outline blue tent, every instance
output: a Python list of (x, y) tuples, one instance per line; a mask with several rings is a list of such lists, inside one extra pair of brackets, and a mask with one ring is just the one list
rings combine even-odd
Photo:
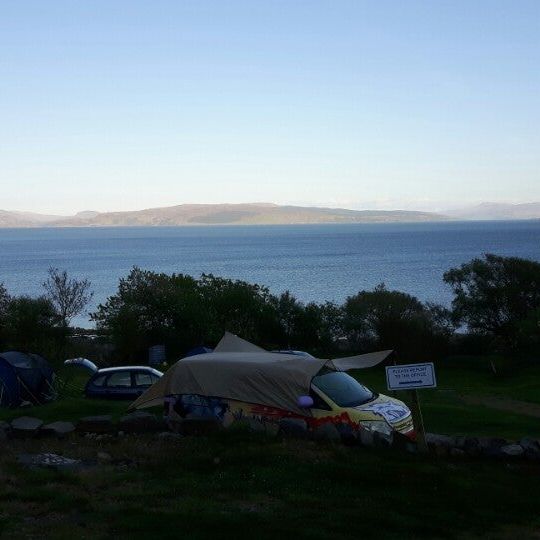
[(48, 362), (42, 356), (14, 351), (0, 352), (0, 406), (9, 407), (16, 407), (23, 401), (28, 401), (37, 404), (44, 403), (52, 398), (52, 386), (54, 379), (54, 371)]

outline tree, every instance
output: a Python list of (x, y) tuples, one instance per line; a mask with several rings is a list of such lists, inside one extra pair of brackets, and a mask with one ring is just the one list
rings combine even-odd
[(444, 274), (444, 281), (451, 286), (454, 294), (452, 305), (455, 322), (467, 325), (471, 331), (492, 337), (506, 349), (516, 349), (519, 343), (523, 344), (524, 329), (538, 327), (540, 308), (540, 263), (516, 257), (505, 257), (487, 253), (483, 258), (476, 258), (458, 268), (453, 268)]
[(36, 298), (25, 296), (9, 298), (4, 317), (4, 334), (7, 344), (12, 348), (30, 352), (37, 352), (48, 356), (54, 354), (63, 343), (64, 333), (61, 324), (61, 319), (50, 299), (43, 296)]
[(96, 323), (99, 330), (108, 333), (112, 338), (120, 355), (126, 360), (133, 361), (145, 355), (149, 345), (165, 344), (170, 355), (175, 355), (203, 342), (208, 325), (209, 317), (198, 282), (194, 278), (180, 274), (169, 275), (147, 271), (134, 267), (127, 277), (120, 279), (117, 292), (100, 305), (91, 317)]
[(385, 349), (395, 349), (401, 358), (413, 360), (438, 356), (450, 334), (449, 313), (440, 306), (425, 305), (415, 297), (399, 291), (388, 290), (384, 284), (380, 284), (372, 291), (361, 291), (356, 295), (347, 298), (344, 307), (344, 329), (351, 344), (358, 350), (368, 350), (375, 347)]
[(93, 292), (90, 291), (91, 284), (87, 279), (79, 280), (73, 278), (69, 278), (65, 270), (61, 272), (56, 268), (51, 267), (48, 271), (49, 277), (43, 284), (48, 297), (56, 309), (61, 318), (62, 323), (64, 327), (68, 327), (72, 319), (76, 316), (80, 314), (93, 297)]
[(3, 283), (0, 283), (0, 346), (3, 346), (3, 342), (6, 340), (5, 333), (5, 319), (7, 312), (8, 304), (9, 306), (10, 297)]
[(203, 296), (205, 305), (211, 320), (208, 334), (211, 341), (216, 342), (226, 329), (247, 339), (262, 344), (272, 344), (278, 342), (282, 332), (277, 315), (277, 298), (270, 294), (268, 288), (257, 284), (251, 284), (244, 281), (218, 277), (211, 274), (202, 274), (199, 282)]

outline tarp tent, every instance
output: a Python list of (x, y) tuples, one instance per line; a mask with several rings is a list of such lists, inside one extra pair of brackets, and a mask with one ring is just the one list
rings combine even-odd
[(48, 362), (41, 356), (34, 354), (29, 354), (15, 351), (0, 352), (0, 406), (13, 407), (24, 401), (28, 401), (37, 404), (46, 402), (52, 398), (53, 390), (54, 371)]
[(323, 368), (338, 371), (371, 367), (383, 361), (393, 351), (386, 351), (351, 357), (331, 360), (293, 354), (272, 353), (234, 335), (227, 332), (212, 353), (196, 355), (184, 358), (175, 363), (164, 376), (139, 397), (130, 407), (130, 409), (153, 407), (163, 403), (165, 397), (175, 395), (196, 395), (216, 397), (275, 407), (297, 413), (303, 413), (297, 402), (300, 396), (309, 395), (312, 378)]

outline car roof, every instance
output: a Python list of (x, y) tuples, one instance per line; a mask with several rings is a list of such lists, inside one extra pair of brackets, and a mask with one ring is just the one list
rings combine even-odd
[(97, 374), (104, 374), (113, 372), (118, 371), (123, 371), (136, 370), (150, 372), (156, 375), (161, 376), (164, 374), (160, 371), (148, 366), (114, 366), (116, 367), (103, 368), (98, 370)]

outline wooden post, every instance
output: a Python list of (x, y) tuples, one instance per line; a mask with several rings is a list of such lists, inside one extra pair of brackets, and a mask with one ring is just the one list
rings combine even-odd
[(427, 453), (428, 449), (426, 441), (424, 424), (417, 389), (410, 391), (411, 400), (412, 404), (412, 412), (414, 425), (416, 430), (417, 442), (417, 446), (420, 453)]

